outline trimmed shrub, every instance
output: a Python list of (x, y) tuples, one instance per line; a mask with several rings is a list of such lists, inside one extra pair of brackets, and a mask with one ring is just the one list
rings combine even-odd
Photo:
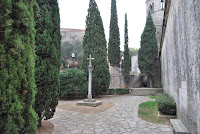
[(158, 111), (162, 113), (163, 114), (172, 115), (176, 115), (176, 104), (174, 100), (167, 94), (163, 93), (160, 93), (156, 95), (156, 100), (158, 108)]
[(127, 94), (129, 94), (130, 89), (128, 88), (118, 88), (117, 90), (116, 88), (116, 93), (120, 95)]
[(106, 95), (111, 95), (115, 94), (115, 89), (108, 89), (106, 93)]
[(60, 73), (60, 97), (64, 98), (65, 97), (83, 96), (85, 96), (87, 95), (87, 77), (86, 73), (78, 69), (68, 69)]

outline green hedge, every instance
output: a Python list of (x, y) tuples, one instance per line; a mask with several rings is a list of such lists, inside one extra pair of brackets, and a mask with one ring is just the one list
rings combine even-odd
[(160, 93), (156, 95), (156, 100), (158, 108), (158, 111), (162, 113), (163, 114), (172, 115), (176, 115), (176, 104), (174, 100), (167, 94), (163, 93)]
[(129, 94), (130, 89), (128, 88), (118, 88), (120, 89), (116, 89), (116, 93), (120, 95), (127, 94)]
[(110, 88), (112, 89), (108, 89), (106, 93), (108, 95), (118, 94), (121, 95), (125, 94), (129, 94), (130, 89), (128, 88), (120, 88), (114, 89)]
[(86, 73), (85, 73), (82, 71), (78, 69), (68, 69), (60, 73), (60, 97), (63, 98), (69, 97), (86, 96), (87, 94), (87, 90), (88, 92), (87, 88), (88, 84), (87, 83), (87, 78)]
[(115, 89), (108, 89), (106, 93), (104, 94), (107, 95), (114, 95), (115, 93)]

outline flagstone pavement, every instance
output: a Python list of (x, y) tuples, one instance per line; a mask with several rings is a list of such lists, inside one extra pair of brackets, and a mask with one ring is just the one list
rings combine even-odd
[[(143, 120), (138, 117), (138, 110), (139, 106), (142, 102), (151, 101), (153, 100), (148, 97), (142, 96), (118, 96), (114, 97), (108, 98), (103, 98), (102, 101), (105, 102), (111, 102), (115, 103), (115, 105), (109, 109), (103, 112), (92, 114), (83, 114), (76, 112), (57, 108), (54, 117), (48, 121), (54, 124), (54, 130), (52, 134), (173, 134), (173, 132), (170, 126), (166, 125), (160, 125), (151, 123)], [(78, 101), (60, 101), (58, 105), (63, 104), (75, 103)]]

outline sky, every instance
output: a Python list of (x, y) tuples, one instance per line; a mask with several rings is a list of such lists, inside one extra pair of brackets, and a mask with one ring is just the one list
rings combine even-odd
[[(146, 12), (145, 1), (147, 0), (116, 0), (117, 7), (118, 23), (119, 28), (120, 32), (120, 49), (123, 50), (124, 48), (124, 31), (125, 17), (125, 13), (127, 13), (128, 27), (129, 44), (129, 48), (139, 48), (140, 46), (140, 38), (144, 28), (146, 20)], [(61, 22), (60, 27), (63, 28), (81, 29), (85, 29), (85, 22), (89, 5), (89, 0), (58, 0), (60, 12), (60, 18)], [(111, 13), (111, 0), (96, 0), (103, 22), (107, 42), (108, 44), (109, 34), (110, 15)]]

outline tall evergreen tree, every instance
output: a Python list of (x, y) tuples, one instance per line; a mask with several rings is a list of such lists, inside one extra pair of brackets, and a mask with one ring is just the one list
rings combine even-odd
[(127, 14), (125, 14), (125, 26), (124, 41), (124, 69), (123, 70), (125, 71), (123, 71), (125, 83), (128, 84), (130, 78), (129, 73), (130, 71), (129, 70), (130, 64), (129, 59), (129, 55), (128, 40), (128, 25), (127, 18)]
[(116, 6), (116, 0), (111, 0), (111, 11), (110, 28), (109, 38), (108, 49), (108, 58), (111, 66), (119, 67), (120, 57), (120, 35), (118, 25), (117, 9)]
[(95, 1), (96, 0), (90, 0), (89, 4), (88, 13), (88, 14), (86, 18), (86, 29), (83, 41), (83, 58), (81, 68), (83, 70), (86, 72), (88, 72), (88, 64), (89, 64), (88, 60), (85, 59), (89, 57), (89, 54), (91, 54), (93, 58), (95, 58), (92, 62), (93, 69), (92, 78), (92, 88), (93, 94), (97, 95), (101, 93), (102, 92), (106, 91), (109, 86), (110, 82), (110, 78), (109, 67), (107, 61), (107, 53), (106, 42), (103, 24), (102, 21), (99, 10)]
[(39, 126), (41, 126), (41, 120), (44, 119), (46, 120), (52, 118), (56, 109), (56, 107), (58, 103), (59, 95), (60, 81), (59, 77), (60, 61), (60, 45), (61, 41), (60, 28), (60, 23), (59, 10), (57, 0), (37, 0), (40, 10), (39, 14), (36, 20), (37, 24), (36, 25), (36, 56), (37, 54), (36, 61), (35, 76), (37, 88), (36, 100), (34, 106), (35, 109), (39, 117)]
[(152, 76), (155, 75), (156, 65), (156, 64), (158, 57), (158, 49), (156, 37), (156, 29), (154, 24), (150, 13), (149, 12), (147, 19), (145, 27), (141, 37), (141, 48), (139, 50), (138, 55), (138, 59), (139, 69), (140, 69), (142, 74), (147, 76), (149, 80), (149, 86), (152, 87)]
[(0, 68), (0, 134), (15, 134), (30, 133), (28, 134), (36, 133), (37, 127), (37, 115), (32, 107), (33, 103), (34, 103), (36, 91), (35, 88), (34, 70), (35, 64), (35, 33), (34, 10), (37, 6), (34, 0), (29, 1), (25, 0), (16, 1), (12, 0), (1, 0), (0, 5)]

